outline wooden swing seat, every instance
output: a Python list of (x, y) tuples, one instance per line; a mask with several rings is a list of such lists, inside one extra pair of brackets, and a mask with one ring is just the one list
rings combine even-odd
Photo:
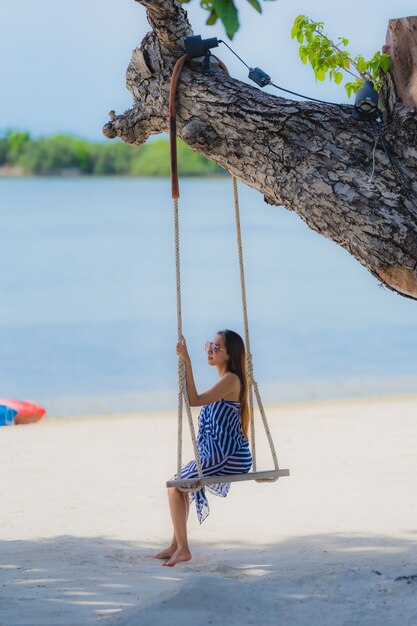
[(281, 469), (277, 470), (244, 473), (233, 475), (208, 476), (201, 479), (197, 477), (195, 478), (170, 480), (166, 482), (166, 487), (184, 487), (186, 488), (198, 485), (202, 487), (206, 485), (223, 483), (247, 481), (251, 480), (260, 481), (269, 481), (276, 480), (280, 477), (289, 476), (289, 469)]

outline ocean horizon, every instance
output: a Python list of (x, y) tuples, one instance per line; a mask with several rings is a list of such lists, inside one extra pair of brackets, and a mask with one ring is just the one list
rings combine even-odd
[[(77, 178), (0, 179), (0, 225), (3, 238), (0, 285), (4, 300), (0, 312), (0, 352), (1, 396), (33, 400), (45, 406), (50, 416), (175, 409), (177, 384), (175, 275), (172, 207), (169, 179)], [(377, 281), (346, 251), (310, 230), (294, 212), (265, 204), (262, 195), (244, 185), (239, 185), (251, 342), (256, 377), (267, 403), (414, 393), (417, 388), (417, 317), (414, 302), (380, 287)], [(183, 323), (199, 390), (213, 385), (217, 374), (205, 364), (204, 342), (225, 326), (243, 334), (238, 266), (234, 228), (233, 199), (230, 179), (186, 179), (181, 180), (180, 216), (181, 220)]]

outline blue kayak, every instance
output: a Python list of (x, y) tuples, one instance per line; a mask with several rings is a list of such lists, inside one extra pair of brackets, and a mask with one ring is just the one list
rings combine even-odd
[(4, 405), (0, 405), (0, 426), (4, 426), (13, 425), (14, 423), (14, 419), (18, 412), (15, 410), (9, 407)]

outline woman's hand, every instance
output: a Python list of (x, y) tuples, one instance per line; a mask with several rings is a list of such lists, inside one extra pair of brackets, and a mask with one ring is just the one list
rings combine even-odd
[(178, 356), (185, 362), (190, 362), (190, 358), (189, 356), (187, 347), (186, 342), (184, 337), (183, 336), (181, 341), (177, 343), (176, 351)]

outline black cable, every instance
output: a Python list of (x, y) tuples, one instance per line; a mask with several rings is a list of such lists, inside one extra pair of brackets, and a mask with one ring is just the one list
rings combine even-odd
[(335, 103), (314, 98), (285, 89), (279, 86), (272, 82), (271, 81), (270, 85), (284, 92), (285, 92), (313, 101), (320, 103), (328, 104), (334, 106), (339, 106), (341, 107), (345, 105), (343, 105), (339, 103)]
[[(268, 81), (261, 84), (259, 82), (255, 81), (261, 87), (265, 86), (270, 85), (281, 91), (312, 101), (329, 105), (342, 107), (344, 105), (337, 103), (326, 101), (307, 96), (308, 95), (298, 93), (281, 87), (272, 82), (271, 78), (268, 75)], [(223, 40), (219, 39), (218, 42), (224, 44), (241, 62), (245, 67), (251, 71), (252, 69), (227, 43)], [(248, 77), (252, 80), (251, 76)]]
[(247, 68), (247, 69), (251, 69), (239, 55), (224, 41), (220, 39), (218, 41), (219, 43), (223, 43)]
[(417, 199), (417, 193), (413, 188), (411, 179), (405, 174), (403, 169), (401, 166), (391, 153), (391, 158), (399, 174), (408, 188), (410, 193)]
[(382, 144), (384, 148), (385, 153), (390, 163), (393, 170), (395, 176), (398, 182), (405, 193), (408, 199), (412, 204), (417, 211), (417, 205), (414, 204), (414, 201), (417, 200), (417, 195), (414, 190), (411, 186), (409, 180), (405, 178), (398, 165), (394, 158), (390, 152), (384, 140), (382, 140)]
[(417, 194), (411, 185), (411, 182), (402, 170), (400, 166), (392, 155), (383, 135), (380, 123), (375, 122), (371, 120), (374, 129), (381, 140), (382, 145), (387, 158), (392, 168), (395, 177), (400, 186), (403, 190), (409, 201), (415, 210), (417, 211), (417, 204), (415, 204), (415, 200), (417, 200)]
[(377, 135), (375, 140), (373, 149), (372, 154), (373, 164), (372, 171), (371, 175), (369, 179), (369, 182), (372, 182), (374, 175), (375, 171), (376, 163), (375, 155), (377, 146), (380, 140), (380, 139), (379, 135)]
[(411, 180), (405, 174), (401, 167), (392, 154), (383, 137), (381, 135), (381, 140), (386, 154), (388, 159), (396, 174), (405, 191), (407, 191), (417, 199), (417, 192), (413, 189)]

